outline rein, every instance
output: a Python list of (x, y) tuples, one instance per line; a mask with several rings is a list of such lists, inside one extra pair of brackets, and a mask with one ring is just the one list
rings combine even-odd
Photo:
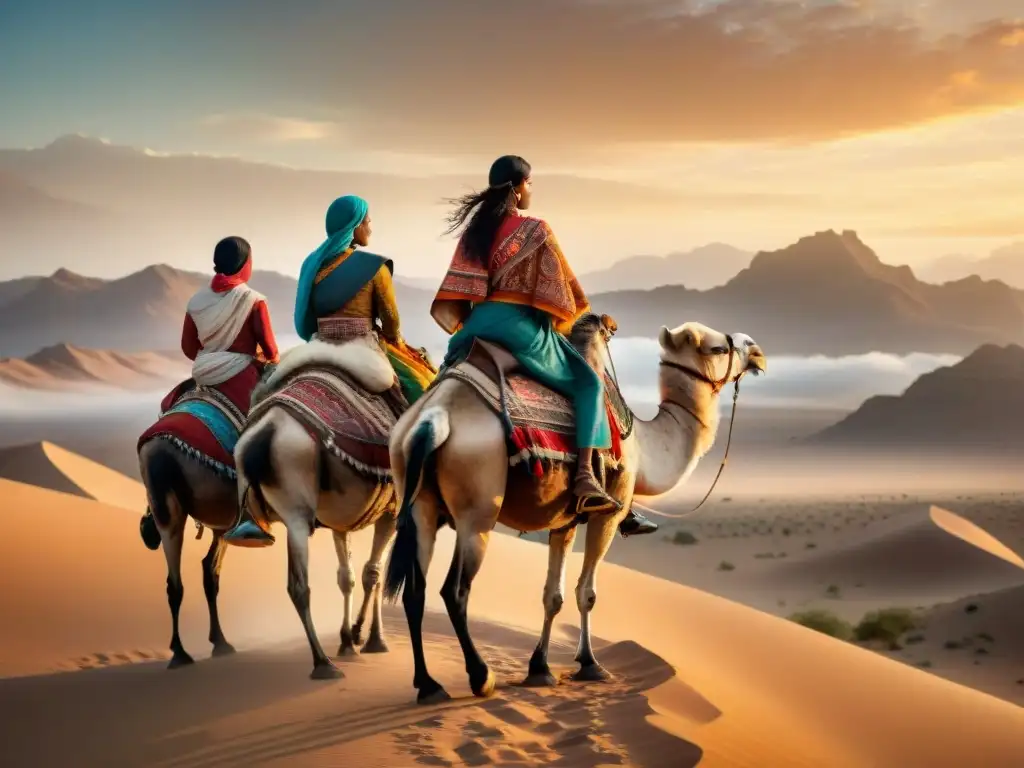
[[(709, 489), (698, 504), (686, 512), (675, 514), (658, 511), (634, 501), (633, 506), (645, 513), (669, 519), (685, 519), (695, 514), (708, 500), (716, 487), (724, 471), (730, 451), (736, 414), (740, 385), (742, 374), (735, 381), (730, 418), (730, 422), (725, 451), (717, 473)], [(716, 381), (701, 373), (679, 364), (669, 361), (660, 361), (660, 365), (680, 371), (689, 376), (705, 382), (711, 385), (713, 394), (718, 395), (728, 382), (732, 374), (734, 346), (732, 336), (727, 336), (729, 348), (729, 364), (725, 375), (721, 380)], [(697, 416), (691, 408), (672, 400), (668, 401), (690, 414), (706, 430), (708, 426)]]

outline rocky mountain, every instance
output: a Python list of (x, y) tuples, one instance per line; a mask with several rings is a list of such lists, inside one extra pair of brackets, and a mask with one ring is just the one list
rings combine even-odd
[(812, 437), (811, 443), (841, 446), (872, 446), (880, 449), (909, 447), (953, 450), (959, 453), (974, 451), (999, 452), (1024, 451), (1024, 357), (1024, 348), (1014, 344), (1003, 346), (988, 344), (980, 347), (955, 365), (941, 368), (921, 376), (900, 396), (874, 396), (841, 421)]
[[(63, 343), (82, 348), (134, 353), (179, 349), (183, 316), (188, 300), (198, 288), (209, 280), (208, 276), (176, 269), (166, 265), (154, 265), (115, 281), (81, 276), (63, 268), (48, 277), (17, 282), (18, 290), (14, 290), (9, 283), (0, 283), (0, 297), (0, 356), (24, 357), (46, 347)], [(274, 272), (256, 271), (251, 281), (252, 287), (266, 296), (278, 336), (294, 335), (292, 320), (296, 283), (294, 279)], [(406, 317), (424, 317), (433, 294), (400, 285), (396, 287)]]
[(753, 254), (723, 243), (711, 243), (686, 252), (673, 253), (666, 256), (634, 256), (619, 261), (609, 268), (581, 274), (579, 278), (586, 291), (596, 293), (619, 290), (641, 290), (663, 285), (681, 285), (691, 289), (706, 290), (724, 284), (750, 265)]
[(695, 319), (725, 330), (747, 332), (756, 338), (770, 353), (799, 355), (822, 354), (831, 356), (876, 351), (896, 353), (921, 352), (966, 354), (985, 342), (1009, 343), (1024, 340), (1024, 294), (1002, 283), (973, 277), (938, 286), (920, 281), (909, 267), (885, 265), (851, 230), (838, 233), (829, 229), (804, 238), (782, 250), (758, 253), (747, 268), (723, 286), (702, 292), (669, 285), (647, 291), (620, 291), (601, 295), (594, 305), (616, 317), (622, 334), (654, 336), (660, 326)]
[(952, 255), (941, 257), (921, 270), (922, 276), (931, 282), (940, 283), (961, 279), (974, 275), (986, 280), (998, 280), (1016, 288), (1024, 289), (1024, 241), (1007, 245), (993, 251), (989, 256), (980, 258), (960, 255)]

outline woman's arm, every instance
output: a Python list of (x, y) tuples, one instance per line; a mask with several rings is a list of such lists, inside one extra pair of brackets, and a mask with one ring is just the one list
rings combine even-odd
[(197, 328), (191, 315), (186, 313), (182, 331), (181, 344), (182, 351), (187, 358), (194, 361), (199, 353), (202, 349), (202, 345), (200, 341)]
[(382, 334), (387, 341), (397, 343), (401, 340), (400, 331), (400, 320), (391, 272), (386, 266), (382, 266), (375, 275), (373, 283), (374, 310), (381, 323)]
[(279, 359), (279, 351), (274, 334), (266, 302), (260, 301), (253, 307), (250, 318), (253, 325), (254, 335), (266, 361), (276, 363)]

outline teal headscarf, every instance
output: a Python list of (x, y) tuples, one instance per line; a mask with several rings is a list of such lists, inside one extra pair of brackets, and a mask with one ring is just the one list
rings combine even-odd
[(329, 207), (326, 216), (326, 227), (327, 239), (304, 260), (300, 272), (294, 314), (295, 327), (298, 335), (307, 342), (317, 330), (317, 319), (313, 311), (311, 299), (316, 277), (327, 261), (341, 253), (351, 245), (355, 229), (362, 223), (368, 212), (368, 204), (363, 198), (352, 195), (337, 198)]

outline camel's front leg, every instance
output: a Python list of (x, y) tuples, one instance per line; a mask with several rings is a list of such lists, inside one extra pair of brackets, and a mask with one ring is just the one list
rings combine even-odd
[(549, 559), (547, 576), (543, 593), (543, 602), (545, 614), (543, 627), (539, 642), (530, 660), (528, 675), (523, 684), (532, 687), (544, 687), (557, 685), (557, 681), (551, 672), (548, 661), (548, 652), (554, 620), (563, 607), (564, 597), (566, 559), (576, 535), (576, 526), (562, 532), (551, 532), (549, 536)]
[(288, 592), (302, 622), (313, 657), (314, 667), (310, 677), (314, 679), (334, 679), (343, 677), (343, 673), (334, 666), (323, 650), (316, 635), (311, 616), (310, 601), (310, 590), (308, 578), (308, 556), (311, 525), (304, 520), (286, 519), (288, 548)]
[(383, 618), (382, 614), (383, 590), (381, 575), (383, 564), (395, 536), (396, 524), (394, 508), (388, 510), (376, 521), (370, 555), (362, 573), (363, 601), (353, 632), (356, 644), (360, 644), (362, 632), (371, 604), (373, 608), (373, 615), (368, 639), (362, 649), (363, 653), (385, 653), (389, 650), (383, 636)]
[(596, 602), (596, 584), (597, 568), (604, 558), (615, 536), (619, 516), (609, 515), (592, 516), (587, 524), (586, 542), (583, 566), (576, 590), (577, 605), (581, 616), (580, 637), (575, 660), (580, 664), (580, 668), (572, 678), (578, 681), (602, 681), (610, 679), (611, 675), (597, 661), (593, 653), (591, 635), (591, 613)]
[(235, 653), (235, 649), (224, 637), (219, 619), (217, 600), (219, 592), (219, 583), (220, 573), (227, 547), (222, 531), (213, 531), (213, 540), (207, 554), (202, 562), (204, 590), (209, 609), (210, 623), (209, 641), (213, 644), (212, 656), (216, 657)]
[(340, 643), (337, 656), (355, 655), (357, 652), (351, 624), (352, 604), (352, 595), (354, 587), (354, 573), (351, 563), (351, 549), (348, 532), (332, 531), (338, 562), (338, 584), (343, 596), (343, 620), (340, 632)]

